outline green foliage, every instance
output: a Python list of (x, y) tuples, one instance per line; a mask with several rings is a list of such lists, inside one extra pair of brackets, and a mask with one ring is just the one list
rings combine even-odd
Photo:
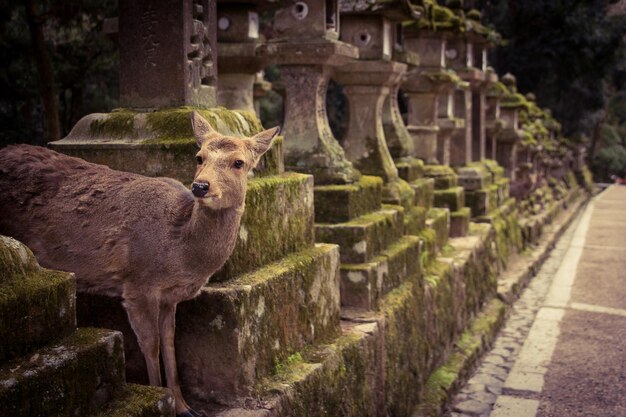
[(34, 0), (38, 17), (41, 22), (53, 69), (55, 82), (53, 86), (40, 86), (35, 54), (26, 18), (25, 2), (10, 0), (0, 4), (0, 60), (3, 64), (0, 68), (0, 125), (3, 133), (0, 146), (16, 142), (44, 144), (47, 140), (44, 133), (40, 88), (53, 88), (57, 93), (62, 134), (67, 134), (76, 121), (86, 114), (98, 111), (107, 111), (117, 106), (118, 88), (118, 59), (117, 46), (101, 32), (104, 18), (117, 15), (117, 0), (70, 0), (66, 1), (52, 0)]

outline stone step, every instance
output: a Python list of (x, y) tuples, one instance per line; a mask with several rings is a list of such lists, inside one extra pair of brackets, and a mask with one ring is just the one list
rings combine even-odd
[(426, 226), (427, 209), (424, 207), (413, 207), (407, 212), (405, 212), (404, 221), (404, 235), (413, 235), (417, 236)]
[(169, 390), (165, 388), (134, 384), (126, 384), (123, 390), (103, 409), (93, 417), (175, 417), (175, 412), (174, 399)]
[(313, 222), (314, 218), (313, 195), (313, 176), (294, 173), (286, 173), (279, 175), (249, 180), (246, 196), (246, 204), (239, 231), (239, 236), (234, 250), (223, 268), (212, 277), (212, 281), (223, 281), (252, 270), (279, 259), (289, 254), (303, 250), (312, 246), (314, 242)]
[(332, 339), (339, 331), (339, 251), (336, 245), (318, 244), (312, 248), (292, 255), (258, 270), (245, 274), (225, 283), (210, 284), (202, 289), (198, 297), (191, 301), (180, 305), (177, 323), (177, 355), (182, 384), (189, 397), (203, 400), (216, 399), (222, 401), (248, 392), (257, 379), (272, 372), (277, 361), (283, 360), (291, 353), (301, 349), (306, 345)]
[(464, 207), (457, 211), (450, 212), (450, 238), (461, 237), (466, 236), (468, 232), (471, 215), (470, 207)]
[(445, 189), (458, 186), (458, 176), (456, 172), (451, 167), (444, 165), (424, 165), (424, 176), (429, 178), (433, 178), (435, 182), (433, 187), (436, 189)]
[(426, 227), (434, 231), (435, 233), (435, 250), (438, 251), (442, 249), (446, 243), (449, 237), (450, 223), (450, 213), (448, 209), (442, 208), (431, 208), (427, 214)]
[(403, 158), (394, 162), (398, 170), (398, 173), (401, 178), (410, 183), (422, 177), (424, 170), (424, 164), (421, 159), (411, 158)]
[(197, 408), (206, 410), (211, 417), (252, 417), (375, 416), (409, 416), (416, 405), (424, 400), (424, 392), (429, 376), (445, 362), (452, 347), (462, 336), (470, 321), (489, 296), (495, 293), (495, 276), (489, 268), (493, 261), (490, 250), (492, 239), (489, 225), (478, 225), (470, 230), (470, 236), (450, 240), (450, 253), (427, 272), (428, 280), (424, 280), (419, 276), (411, 277), (383, 298), (378, 312), (366, 312), (355, 309), (342, 309), (342, 334), (330, 343), (311, 347), (296, 353), (277, 365), (275, 373), (264, 378), (257, 384), (254, 396), (240, 399), (239, 404), (233, 407), (198, 404)]
[[(317, 244), (312, 248), (287, 256), (283, 259), (225, 282), (211, 283), (201, 289), (197, 297), (178, 306), (176, 333), (176, 354), (182, 389), (186, 399), (223, 402), (248, 393), (258, 378), (272, 373), (276, 363), (308, 345), (333, 339), (339, 331), (340, 300), (339, 265), (339, 250), (336, 245)], [(123, 332), (124, 336), (128, 381), (146, 383), (145, 363), (119, 300), (105, 297), (81, 294), (78, 300), (79, 318), (94, 326), (112, 328)]]
[(107, 330), (88, 328), (80, 328), (72, 335), (55, 344), (41, 349), (24, 357), (13, 359), (0, 367), (0, 415), (16, 417), (52, 416), (63, 415), (82, 416), (91, 415), (118, 394), (124, 386), (124, 359), (121, 333)]
[(381, 177), (363, 176), (355, 184), (339, 185), (323, 185), (314, 187), (315, 217), (315, 222), (326, 223), (335, 223), (346, 222), (363, 215), (379, 209), (382, 203), (382, 191), (383, 183)]
[(465, 205), (465, 195), (463, 187), (458, 186), (445, 189), (438, 189), (434, 191), (434, 206), (440, 208), (448, 208), (451, 212), (461, 210)]
[(433, 206), (434, 193), (435, 185), (435, 178), (421, 178), (410, 183), (415, 192), (416, 196), (416, 205), (428, 209)]
[(348, 222), (331, 224), (319, 223), (315, 225), (316, 238), (318, 242), (339, 244), (342, 263), (360, 263), (367, 262), (386, 248), (389, 244), (402, 236), (404, 228), (404, 208), (397, 206), (386, 206), (382, 209), (359, 217)]
[(416, 204), (416, 194), (415, 192), (408, 182), (402, 179), (398, 179), (398, 180), (387, 183), (383, 185), (382, 202), (386, 204), (400, 205), (401, 206), (408, 210)]
[(25, 245), (9, 237), (0, 236), (0, 317), (2, 317), (0, 328), (0, 364), (6, 361), (26, 354), (69, 335), (74, 331), (76, 326), (75, 303), (75, 280), (73, 274), (50, 270), (39, 267), (32, 252)]
[(455, 169), (458, 175), (458, 184), (468, 191), (471, 191), (488, 187), (493, 184), (493, 178), (491, 172), (480, 162), (474, 162), (467, 166), (456, 167)]
[(341, 307), (350, 307), (371, 310), (377, 309), (382, 297), (405, 281), (409, 277), (420, 273), (420, 264), (422, 245), (421, 239), (416, 236), (404, 236), (380, 254), (366, 263), (356, 264), (342, 264), (340, 268), (341, 276)]

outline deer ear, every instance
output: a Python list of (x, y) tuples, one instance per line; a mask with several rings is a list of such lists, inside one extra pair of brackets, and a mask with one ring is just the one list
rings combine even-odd
[(191, 120), (192, 130), (197, 143), (198, 147), (200, 147), (208, 135), (212, 134), (217, 133), (205, 118), (203, 118), (198, 112), (194, 111), (191, 114)]
[(280, 127), (279, 126), (262, 131), (249, 139), (252, 141), (252, 150), (254, 154), (255, 161), (259, 162), (258, 161), (260, 158), (270, 147), (274, 138), (280, 133)]

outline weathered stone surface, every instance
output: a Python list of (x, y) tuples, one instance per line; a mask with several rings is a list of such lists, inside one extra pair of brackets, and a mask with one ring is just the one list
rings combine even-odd
[(379, 209), (382, 203), (382, 189), (383, 181), (380, 177), (362, 176), (357, 183), (346, 185), (323, 185), (314, 187), (315, 215), (315, 221), (321, 223), (336, 223), (349, 221), (360, 216)]
[(9, 416), (90, 415), (103, 406), (122, 390), (124, 382), (124, 359), (121, 333), (95, 329), (80, 329), (72, 335), (55, 344), (37, 351), (30, 356), (8, 362), (0, 367), (0, 414)]
[(161, 108), (191, 105), (210, 107), (216, 104), (217, 65), (216, 34), (216, 3), (206, 0), (178, 2), (164, 2), (156, 0), (140, 1), (121, 1), (119, 14), (120, 76), (120, 102), (122, 106), (134, 108)]
[(469, 225), (471, 214), (469, 207), (464, 207), (459, 210), (450, 213), (450, 237), (462, 237), (466, 235), (469, 229)]
[(300, 350), (306, 345), (330, 340), (338, 335), (340, 298), (339, 289), (339, 251), (336, 245), (317, 244), (315, 248), (293, 254), (277, 262), (224, 283), (210, 284), (202, 289), (198, 297), (191, 301), (180, 305), (177, 320), (177, 353), (182, 386), (188, 397), (198, 400), (226, 400), (248, 393), (257, 379), (274, 372), (275, 363), (284, 360), (292, 352)]
[(402, 237), (404, 226), (404, 211), (391, 208), (386, 208), (359, 217), (348, 222), (331, 224), (317, 223), (315, 227), (316, 239), (319, 242), (339, 244), (342, 263), (360, 263), (367, 262), (390, 244)]
[(75, 330), (76, 322), (74, 292), (75, 294), (75, 277), (70, 273), (48, 270), (40, 267), (31, 251), (24, 244), (5, 236), (0, 236), (0, 316), (2, 320), (0, 327), (0, 363), (28, 353), (69, 335)]
[(222, 281), (252, 270), (279, 259), (287, 255), (310, 247), (314, 242), (313, 220), (314, 216), (313, 199), (313, 178), (309, 175), (286, 173), (282, 175), (249, 180), (246, 196), (246, 204), (235, 249), (222, 269), (213, 276), (212, 281)]
[(434, 231), (436, 235), (436, 246), (437, 250), (442, 249), (449, 237), (450, 219), (449, 210), (441, 208), (431, 208), (427, 214), (426, 226)]
[(453, 169), (448, 166), (442, 165), (425, 165), (424, 170), (424, 177), (432, 178), (436, 181), (434, 185), (435, 189), (445, 189), (457, 186), (458, 184), (458, 176)]
[(395, 164), (398, 170), (398, 173), (401, 178), (410, 183), (419, 180), (423, 175), (423, 170), (424, 164), (422, 160), (415, 158), (402, 158), (400, 159), (395, 159)]
[(410, 183), (412, 187), (415, 191), (416, 197), (416, 205), (428, 209), (432, 207), (434, 196), (435, 178), (421, 178)]
[(108, 406), (94, 416), (96, 417), (175, 417), (174, 399), (170, 391), (166, 388), (133, 384), (126, 384), (123, 390), (116, 396), (115, 400), (106, 405)]
[[(142, 113), (125, 109), (120, 109), (106, 114), (96, 113), (88, 115), (80, 119), (66, 138), (50, 143), (51, 148), (57, 151), (111, 167), (118, 170), (133, 172), (149, 176), (165, 176), (174, 178), (186, 184), (191, 184), (195, 172), (195, 155), (197, 151), (196, 141), (192, 133), (190, 117), (192, 111), (197, 111), (219, 132), (225, 135), (242, 136), (250, 136), (261, 131), (261, 124), (253, 113), (240, 111), (231, 111), (221, 108), (210, 109), (187, 107), (181, 107), (147, 113)], [(270, 152), (262, 166), (266, 166), (268, 170), (276, 170), (270, 174), (278, 174), (282, 166), (274, 161), (278, 159)]]
[(453, 187), (446, 189), (438, 189), (434, 191), (434, 206), (441, 208), (447, 208), (451, 211), (457, 211), (462, 209), (465, 205), (464, 191), (463, 187)]

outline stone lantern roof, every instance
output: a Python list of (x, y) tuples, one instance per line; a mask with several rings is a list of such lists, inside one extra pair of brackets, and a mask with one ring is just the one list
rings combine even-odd
[(339, 7), (341, 13), (356, 13), (367, 14), (369, 13), (382, 15), (392, 20), (400, 21), (408, 19), (419, 19), (425, 11), (424, 7), (418, 4), (414, 4), (409, 0), (340, 0)]

